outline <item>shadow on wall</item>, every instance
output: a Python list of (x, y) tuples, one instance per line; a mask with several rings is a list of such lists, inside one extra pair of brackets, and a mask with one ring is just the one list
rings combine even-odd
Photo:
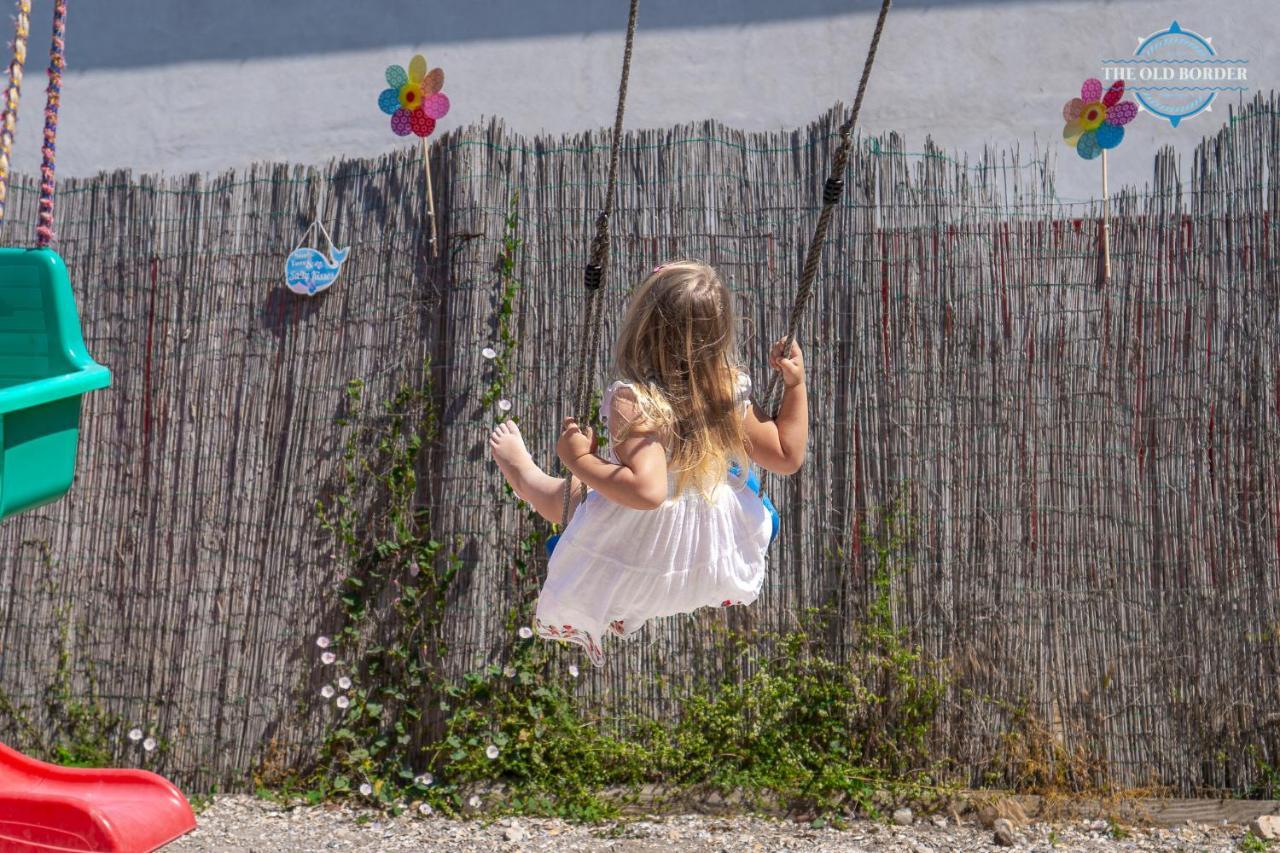
[[(627, 19), (627, 0), (495, 0), (478, 4), (440, 0), (374, 0), (358, 3), (342, 0), (222, 0), (216, 3), (167, 0), (115, 0), (75, 4), (68, 14), (68, 65), (74, 71), (155, 66), (197, 61), (224, 61), (319, 54), (427, 43), (433, 44), (622, 31)], [(641, 0), (639, 20), (643, 29), (741, 25), (876, 12), (879, 0), (700, 0)], [(52, 1), (35, 3), (32, 18), (32, 56), (40, 55), (41, 34), (49, 31)], [(960, 5), (984, 0), (899, 0), (898, 6), (921, 8)]]

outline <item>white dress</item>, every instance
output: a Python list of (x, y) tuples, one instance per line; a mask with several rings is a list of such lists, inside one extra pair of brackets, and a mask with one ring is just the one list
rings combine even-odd
[[(548, 575), (537, 604), (534, 631), (543, 638), (567, 641), (583, 646), (594, 665), (603, 665), (601, 639), (606, 630), (623, 637), (639, 630), (648, 619), (692, 611), (700, 607), (748, 604), (756, 600), (764, 581), (766, 553), (775, 524), (770, 509), (747, 484), (747, 470), (737, 476), (729, 475), (713, 491), (710, 499), (695, 489), (673, 496), (674, 474), (669, 480), (669, 498), (658, 508), (643, 511), (618, 505), (592, 489), (573, 514), (548, 561)], [(618, 381), (608, 388), (600, 406), (608, 419), (614, 394), (628, 383)], [(739, 391), (743, 414), (749, 405), (750, 379), (740, 374)], [(618, 462), (610, 448), (610, 461)]]

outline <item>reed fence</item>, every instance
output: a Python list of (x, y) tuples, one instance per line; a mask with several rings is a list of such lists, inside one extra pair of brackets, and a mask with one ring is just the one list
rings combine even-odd
[[(806, 607), (832, 606), (851, 625), (869, 600), (867, 531), (897, 495), (917, 528), (894, 586), (897, 618), (954, 679), (932, 748), (974, 783), (1009, 778), (1007, 733), (1041, 727), (1053, 760), (1085, 754), (1118, 785), (1158, 785), (1173, 793), (1253, 789), (1280, 760), (1280, 224), (1280, 124), (1274, 92), (1236, 109), (1187, 164), (1160, 150), (1149, 186), (1121, 188), (1111, 199), (1112, 280), (1098, 281), (1099, 203), (1058, 196), (1050, 157), (990, 149), (970, 160), (890, 135), (860, 139), (801, 338), (809, 365), (813, 429), (807, 466), (789, 481), (766, 480), (784, 518), (762, 600), (745, 612), (708, 612), (664, 620), (608, 648), (604, 670), (583, 666), (583, 694), (644, 715), (663, 715), (692, 675), (713, 676), (720, 662), (705, 650), (717, 624), (786, 629)], [(268, 163), (211, 177), (109, 174), (59, 183), (58, 245), (73, 275), (90, 352), (114, 371), (114, 386), (86, 400), (78, 482), (65, 500), (9, 521), (0, 532), (0, 738), (37, 745), (54, 702), (92, 695), (120, 720), (115, 760), (152, 766), (192, 786), (240, 787), (269, 742), (303, 756), (329, 718), (315, 694), (315, 637), (334, 628), (337, 569), (313, 506), (340, 476), (344, 389), (359, 378), (370, 401), (387, 398), (432, 358), (432, 389), (445, 420), (431, 467), (434, 521), (465, 560), (450, 600), (450, 661), (458, 670), (501, 659), (513, 641), (505, 616), (520, 588), (509, 567), (526, 526), (484, 450), (494, 411), (480, 402), (494, 366), (480, 355), (495, 335), (504, 229), (518, 216), (515, 371), (508, 396), (538, 459), (548, 464), (572, 373), (583, 260), (606, 169), (607, 134), (525, 138), (495, 123), (445, 134), (431, 148), (443, 252), (431, 257), (419, 149), (311, 168)], [(623, 147), (602, 340), (610, 341), (629, 287), (659, 261), (682, 255), (710, 260), (735, 290), (743, 313), (744, 356), (762, 385), (766, 344), (785, 329), (785, 312), (819, 204), (836, 125), (830, 115), (796, 132), (744, 133), (713, 122), (629, 133)], [(352, 253), (331, 291), (309, 300), (283, 288), (283, 261), (315, 214)], [(24, 178), (13, 186), (4, 244), (29, 243), (38, 187)], [(148, 756), (124, 735), (135, 724), (155, 730), (163, 747)], [(850, 637), (838, 631), (827, 640), (837, 655)]]

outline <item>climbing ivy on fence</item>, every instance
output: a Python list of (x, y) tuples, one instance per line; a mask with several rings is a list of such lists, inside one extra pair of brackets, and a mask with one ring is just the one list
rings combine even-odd
[(422, 752), (440, 715), (434, 712), (448, 642), (442, 629), (449, 589), (461, 564), (456, 541), (436, 536), (428, 508), (428, 456), (440, 428), (426, 362), (417, 381), (406, 384), (377, 409), (367, 406), (362, 381), (352, 381), (347, 388), (347, 409), (338, 426), (349, 429), (343, 452), (343, 486), (330, 500), (317, 502), (316, 512), (321, 528), (333, 538), (333, 557), (342, 574), (337, 591), (342, 616), (341, 627), (331, 636), (317, 638), (326, 678), (319, 696), (325, 713), (335, 714), (334, 724), (320, 748), (311, 781), (327, 794), (360, 791), (362, 785), (375, 798), (414, 786), (416, 775), (409, 760)]

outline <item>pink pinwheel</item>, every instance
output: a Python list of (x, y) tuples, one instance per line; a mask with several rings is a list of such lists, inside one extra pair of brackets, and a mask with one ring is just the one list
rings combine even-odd
[(433, 256), (438, 255), (437, 229), (432, 188), (428, 138), (436, 126), (436, 120), (446, 115), (450, 107), (450, 101), (441, 91), (444, 81), (444, 72), (439, 68), (428, 70), (425, 58), (420, 53), (412, 58), (407, 69), (394, 64), (386, 69), (385, 78), (389, 88), (383, 89), (378, 98), (379, 108), (390, 117), (390, 129), (398, 136), (416, 135), (421, 140), (423, 168), (429, 217), (431, 221), (431, 244)]
[(379, 108), (389, 116), (391, 129), (396, 135), (406, 136), (412, 133), (424, 139), (434, 131), (436, 121), (448, 112), (450, 104), (449, 99), (440, 91), (444, 81), (444, 72), (438, 68), (428, 71), (425, 58), (421, 54), (413, 56), (407, 71), (399, 65), (388, 66), (385, 76), (388, 87), (381, 92), (378, 99)]
[(1137, 114), (1137, 107), (1133, 102), (1120, 100), (1124, 94), (1124, 81), (1115, 81), (1103, 95), (1101, 82), (1094, 77), (1084, 81), (1080, 97), (1071, 99), (1063, 108), (1063, 116), (1066, 122), (1063, 133), (1065, 141), (1076, 148), (1078, 154), (1085, 159), (1094, 159), (1104, 150), (1116, 147), (1123, 140), (1124, 128)]
[(1081, 89), (1081, 96), (1068, 101), (1063, 107), (1063, 117), (1066, 122), (1063, 133), (1065, 141), (1074, 147), (1082, 159), (1091, 160), (1101, 156), (1102, 176), (1101, 280), (1104, 285), (1110, 281), (1111, 271), (1109, 244), (1109, 211), (1107, 185), (1107, 162), (1106, 151), (1119, 145), (1124, 136), (1124, 127), (1137, 115), (1137, 106), (1132, 102), (1121, 100), (1124, 94), (1124, 81), (1115, 81), (1103, 95), (1101, 82), (1094, 77), (1085, 81)]

